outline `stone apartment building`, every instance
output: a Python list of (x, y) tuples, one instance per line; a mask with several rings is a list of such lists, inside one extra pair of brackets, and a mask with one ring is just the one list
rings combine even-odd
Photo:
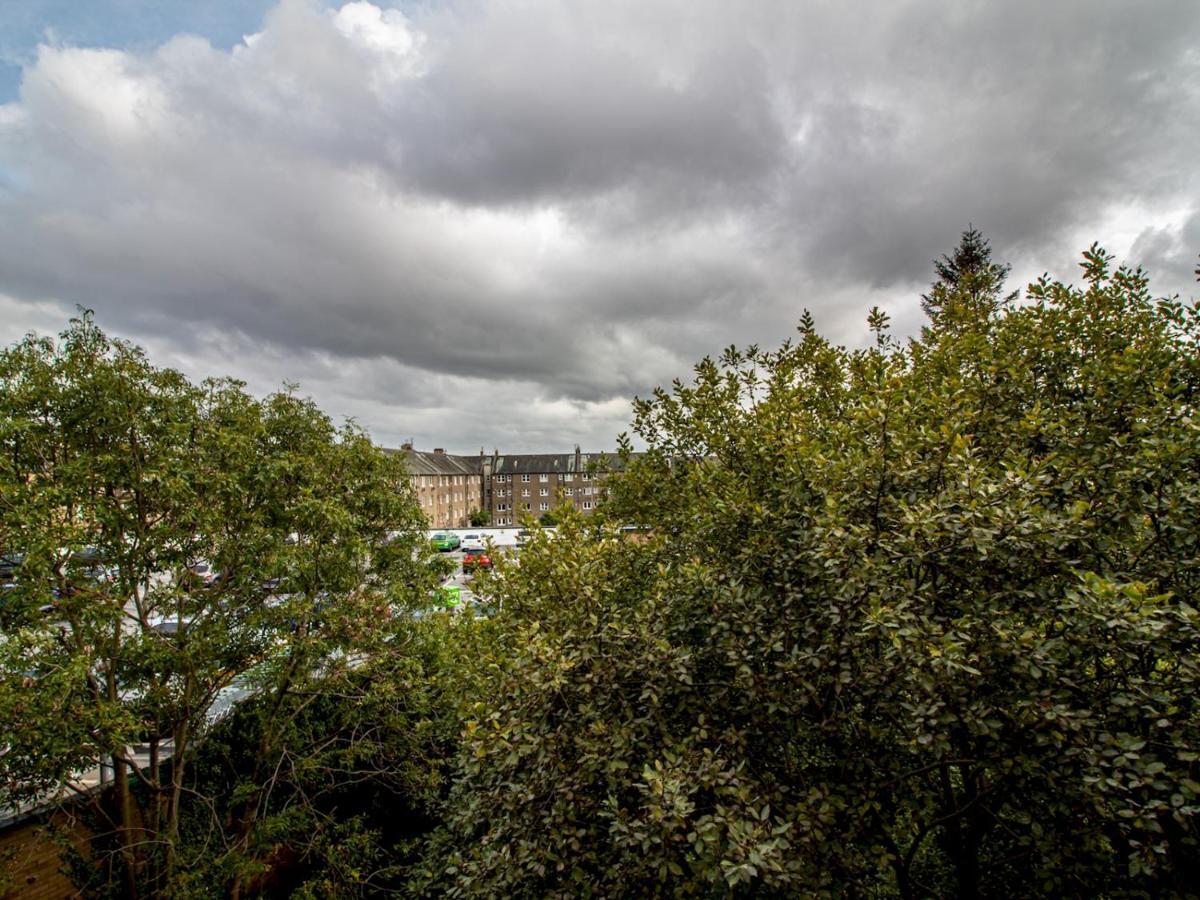
[(478, 509), (486, 511), (492, 526), (514, 526), (527, 516), (535, 519), (567, 503), (586, 514), (593, 510), (602, 496), (604, 475), (620, 465), (616, 454), (582, 453), (577, 446), (572, 454), (502, 454), (495, 450), (489, 458), (481, 451), (478, 457), (447, 454), (440, 448), (431, 452), (417, 451), (409, 443), (401, 447), (422, 510), (433, 528), (468, 527), (471, 512)]
[(593, 510), (602, 496), (604, 475), (620, 463), (615, 454), (583, 453), (576, 447), (574, 453), (556, 454), (500, 454), (496, 451), (483, 465), (484, 491), (493, 526), (507, 526), (517, 524), (526, 516), (538, 517), (568, 503), (585, 514)]
[(486, 509), (483, 491), (481, 459), (448, 454), (440, 447), (431, 452), (415, 450), (412, 445), (405, 443), (398, 452), (402, 453), (421, 509), (433, 528), (468, 527), (470, 515), (475, 510)]

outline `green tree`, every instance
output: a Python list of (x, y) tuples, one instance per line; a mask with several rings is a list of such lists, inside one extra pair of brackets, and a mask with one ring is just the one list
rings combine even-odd
[[(0, 802), (46, 800), (102, 759), (113, 766), (111, 791), (89, 795), (103, 835), (110, 833), (124, 896), (166, 890), (178, 873), (181, 811), (196, 750), (210, 729), (218, 697), (258, 694), (264, 703), (251, 787), (244, 787), (228, 840), (244, 842), (253, 829), (267, 771), (278, 757), (279, 736), (310, 699), (312, 682), (333, 678), (386, 637), (386, 610), (425, 597), (436, 576), (425, 558), (422, 520), (397, 461), (378, 450), (352, 425), (338, 429), (310, 402), (287, 392), (256, 401), (235, 381), (190, 382), (177, 372), (155, 368), (133, 345), (109, 339), (85, 313), (57, 341), (31, 336), (0, 353), (0, 547), (23, 556), (14, 586), (5, 591), (0, 652), (0, 717), (6, 745), (0, 756)], [(149, 759), (136, 759), (132, 747), (146, 744)]]
[[(962, 235), (959, 244), (953, 253), (933, 262), (937, 277), (928, 294), (922, 295), (921, 304), (923, 310), (929, 318), (931, 328), (957, 328), (965, 320), (976, 327), (992, 318), (1002, 298), (1000, 294), (1011, 267), (992, 261), (990, 244), (980, 231), (971, 226)], [(1015, 293), (1003, 299), (1011, 301), (1017, 297)]]
[[(271, 696), (248, 699), (210, 733), (197, 755), (193, 793), (207, 802), (188, 804), (183, 818), (187, 875), (175, 885), (180, 892), (198, 896), (263, 893), (314, 898), (370, 897), (399, 890), (416, 841), (435, 825), (448, 761), (457, 742), (462, 692), (470, 689), (469, 667), (462, 664), (488, 643), (489, 623), (456, 613), (397, 620), (384, 649), (375, 649), (356, 666), (314, 680), (295, 696), (303, 699), (273, 741), (275, 748), (266, 791), (260, 791), (258, 746), (264, 729), (280, 718), (270, 712)], [(222, 823), (238, 813), (247, 790), (258, 798), (254, 828), (241, 841), (231, 842)]]
[(491, 524), (491, 517), (489, 513), (482, 509), (473, 509), (469, 515), (469, 524), (473, 527), (485, 527)]
[(1194, 414), (1200, 387), (1200, 313), (1175, 299), (1152, 301), (1143, 272), (1112, 268), (1110, 256), (1094, 247), (1084, 255), (1082, 288), (1044, 278), (1029, 287), (1027, 304), (1003, 304), (995, 268), (934, 288), (942, 310), (970, 310), (904, 344), (887, 337), (885, 317), (873, 313), (874, 346), (851, 351), (820, 338), (807, 316), (797, 338), (772, 351), (733, 348), (696, 366), (694, 378), (635, 402), (634, 430), (648, 449), (609, 479), (608, 521), (654, 523), (649, 540), (622, 540), (613, 526), (565, 515), (555, 542), (537, 537), (491, 584), (501, 610), (490, 684), (471, 711), (446, 818), (415, 886), (450, 884), (449, 894), (530, 896), (712, 894), (731, 889), (773, 894), (940, 896), (1181, 895), (1197, 884), (1200, 727), (1200, 437)]

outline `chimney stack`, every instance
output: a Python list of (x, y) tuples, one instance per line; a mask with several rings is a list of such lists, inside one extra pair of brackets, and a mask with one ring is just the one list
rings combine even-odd
[(434, 448), (433, 453), (436, 454), (443, 455), (446, 453), (445, 452), (444, 448)]

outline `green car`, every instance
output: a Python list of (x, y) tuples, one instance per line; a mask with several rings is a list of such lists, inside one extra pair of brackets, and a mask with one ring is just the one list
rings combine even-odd
[(455, 534), (447, 532), (440, 532), (434, 534), (431, 539), (432, 544), (435, 549), (442, 552), (455, 550), (459, 548), (461, 544), (460, 538)]

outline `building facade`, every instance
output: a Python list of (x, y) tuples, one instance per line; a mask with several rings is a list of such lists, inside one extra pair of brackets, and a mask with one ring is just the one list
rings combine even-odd
[(440, 447), (431, 452), (415, 450), (411, 444), (404, 444), (398, 452), (402, 454), (420, 507), (433, 528), (456, 528), (469, 526), (472, 512), (486, 509), (483, 491), (482, 459), (448, 454)]
[(535, 519), (568, 504), (586, 515), (594, 510), (602, 497), (604, 476), (620, 462), (614, 454), (581, 453), (577, 446), (574, 453), (558, 454), (494, 454), (484, 465), (485, 497), (493, 526), (509, 526), (517, 524), (527, 516)]
[(602, 498), (604, 477), (619, 466), (620, 460), (615, 454), (582, 453), (577, 446), (572, 454), (501, 454), (497, 451), (486, 457), (481, 450), (479, 457), (447, 454), (440, 448), (430, 452), (417, 451), (406, 443), (401, 449), (421, 508), (433, 528), (468, 527), (472, 511), (484, 510), (492, 526), (516, 526), (527, 517), (535, 519), (568, 504), (584, 514), (592, 513)]

